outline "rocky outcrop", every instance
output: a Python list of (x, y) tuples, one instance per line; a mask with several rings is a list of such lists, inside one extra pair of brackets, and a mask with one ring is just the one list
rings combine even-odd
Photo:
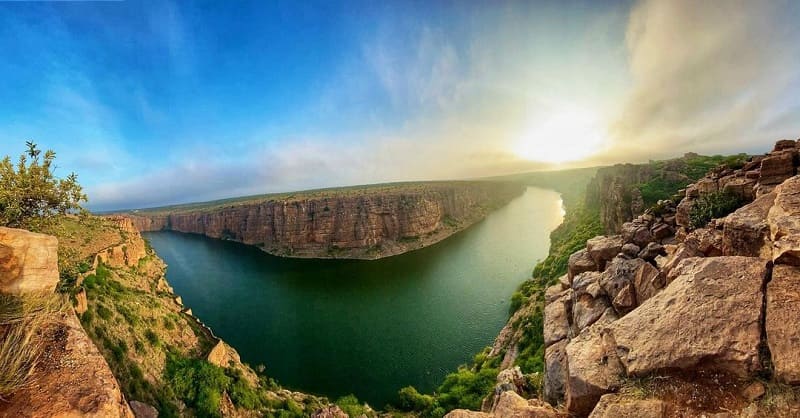
[(44, 354), (30, 379), (31, 383), (14, 393), (8, 402), (0, 402), (0, 417), (37, 417), (74, 416), (103, 418), (110, 417), (134, 417), (125, 400), (118, 383), (103, 357), (84, 331), (73, 311), (62, 314), (56, 322), (46, 328), (42, 336), (46, 341)]
[(595, 408), (589, 416), (589, 418), (663, 418), (668, 417), (666, 405), (663, 401), (656, 399), (629, 399), (613, 394), (608, 394), (601, 397)]
[(800, 325), (800, 268), (794, 266), (778, 265), (773, 268), (772, 277), (767, 287), (766, 308), (766, 335), (774, 369), (775, 380), (789, 384), (800, 384)]
[[(72, 308), (54, 312), (44, 321), (34, 323), (39, 327), (26, 343), (35, 344), (41, 351), (27, 383), (18, 389), (7, 399), (0, 400), (0, 417), (64, 417), (71, 416), (94, 417), (133, 417), (119, 385), (107, 363), (81, 326)], [(26, 293), (48, 294), (53, 292), (59, 279), (57, 260), (57, 241), (55, 237), (14, 229), (0, 228), (0, 278), (3, 284), (1, 292), (22, 295)], [(0, 325), (0, 338), (6, 337), (4, 326)]]
[(0, 227), (0, 292), (4, 293), (19, 294), (29, 292), (53, 292), (59, 280), (57, 251), (58, 241), (55, 237), (12, 228)]
[(696, 370), (708, 367), (745, 377), (759, 370), (758, 350), (761, 336), (761, 323), (762, 287), (767, 277), (767, 261), (758, 258), (744, 257), (685, 258), (671, 273), (670, 285), (633, 311), (608, 327), (608, 331), (627, 376), (646, 376), (662, 370)]
[(560, 413), (547, 403), (536, 399), (525, 399), (513, 391), (506, 391), (501, 394), (497, 403), (490, 412), (478, 412), (460, 409), (454, 410), (445, 415), (445, 418), (566, 418), (566, 415)]
[(109, 216), (104, 218), (115, 225), (123, 235), (123, 242), (100, 251), (95, 258), (94, 267), (96, 267), (98, 262), (101, 262), (108, 266), (113, 268), (128, 267), (133, 267), (137, 266), (139, 261), (147, 255), (144, 240), (142, 240), (138, 231), (130, 218), (121, 216)]
[(488, 182), (443, 182), (439, 183), (416, 183), (301, 193), (294, 195), (206, 205), (171, 209), (140, 211), (128, 214), (139, 231), (168, 230), (205, 235), (214, 238), (228, 239), (257, 246), (272, 254), (295, 257), (334, 258), (359, 258), (372, 259), (394, 255), (433, 244), (471, 225), (484, 217), (493, 209), (503, 205), (524, 191), (524, 186), (514, 183)]

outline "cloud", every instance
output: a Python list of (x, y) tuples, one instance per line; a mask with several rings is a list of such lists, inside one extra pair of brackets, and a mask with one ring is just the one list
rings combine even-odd
[(632, 88), (611, 128), (615, 139), (611, 152), (631, 157), (692, 150), (721, 152), (763, 148), (766, 143), (788, 134), (800, 132), (800, 115), (777, 126), (768, 122), (787, 110), (787, 105), (799, 97), (797, 87), (800, 74), (792, 69), (800, 66), (800, 31), (795, 23), (800, 16), (800, 4), (788, 1), (768, 1), (729, 0), (720, 2), (699, 2), (691, 0), (644, 0), (631, 10), (627, 27), (626, 41), (630, 56), (630, 71), (633, 81)]

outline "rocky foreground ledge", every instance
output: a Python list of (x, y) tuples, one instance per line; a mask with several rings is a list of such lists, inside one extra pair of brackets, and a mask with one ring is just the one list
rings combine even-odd
[(482, 219), (493, 210), (506, 204), (515, 197), (523, 193), (525, 186), (516, 183), (483, 181), (439, 182), (407, 183), (320, 190), (181, 206), (135, 211), (123, 214), (132, 219), (139, 231), (153, 231), (166, 230), (204, 235), (209, 237), (232, 240), (256, 246), (271, 254), (290, 257), (375, 259), (399, 254), (434, 244)]
[[(672, 201), (664, 201), (622, 226), (620, 235), (592, 237), (585, 248), (570, 256), (568, 273), (546, 291), (544, 315), (545, 370), (543, 401), (522, 399), (524, 380), (518, 370), (509, 368), (500, 373), (495, 395), (484, 402), (484, 412), (454, 410), (447, 417), (689, 417), (800, 417), (800, 266), (800, 187), (798, 141), (780, 141), (769, 154), (752, 158), (740, 169), (720, 167), (684, 190)], [(721, 192), (738, 197), (743, 205), (737, 210), (700, 228), (692, 228), (691, 209), (707, 196)], [(502, 362), (508, 368), (514, 360)]]

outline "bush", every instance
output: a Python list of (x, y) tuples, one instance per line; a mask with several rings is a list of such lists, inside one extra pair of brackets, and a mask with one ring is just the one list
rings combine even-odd
[(357, 417), (365, 413), (366, 409), (363, 404), (359, 401), (355, 395), (351, 394), (339, 398), (335, 403), (346, 413), (351, 417)]
[(526, 296), (520, 291), (515, 291), (512, 295), (511, 299), (511, 303), (509, 309), (509, 316), (513, 315), (523, 304), (526, 300)]
[(165, 371), (165, 376), (176, 396), (189, 406), (194, 408), (197, 416), (208, 417), (215, 417), (220, 416), (220, 402), (222, 393), (231, 383), (231, 379), (225, 373), (223, 369), (204, 360), (186, 358), (173, 353), (168, 353)]
[(398, 393), (399, 399), (397, 403), (398, 408), (403, 411), (429, 411), (433, 409), (436, 403), (433, 396), (421, 394), (412, 386), (408, 386), (401, 389)]
[(460, 408), (465, 409), (480, 410), (482, 401), (487, 395), (491, 393), (495, 385), (498, 369), (492, 368), (484, 368), (477, 372), (462, 366), (455, 372), (447, 375), (443, 383), (437, 390), (439, 405), (447, 411)]
[(691, 208), (689, 214), (691, 228), (699, 228), (703, 227), (712, 219), (719, 218), (727, 215), (739, 208), (743, 203), (742, 199), (736, 195), (723, 191), (700, 196)]
[(62, 180), (53, 175), (55, 152), (51, 150), (46, 151), (40, 160), (41, 153), (34, 142), (26, 142), (28, 150), (19, 157), (16, 167), (7, 155), (0, 163), (0, 225), (24, 229), (39, 230), (50, 224), (55, 216), (83, 210), (80, 206), (80, 202), (86, 202), (87, 198), (77, 181), (77, 177), (73, 172)]

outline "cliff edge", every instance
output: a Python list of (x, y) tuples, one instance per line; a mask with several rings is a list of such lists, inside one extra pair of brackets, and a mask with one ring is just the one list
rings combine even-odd
[(434, 244), (482, 219), (493, 210), (504, 205), (524, 191), (525, 186), (518, 183), (482, 181), (454, 181), (446, 182), (405, 183), (312, 191), (189, 205), (175, 207), (134, 211), (123, 215), (131, 218), (138, 231), (167, 230), (205, 235), (212, 238), (227, 239), (257, 246), (271, 254), (294, 257), (373, 259), (395, 255)]

